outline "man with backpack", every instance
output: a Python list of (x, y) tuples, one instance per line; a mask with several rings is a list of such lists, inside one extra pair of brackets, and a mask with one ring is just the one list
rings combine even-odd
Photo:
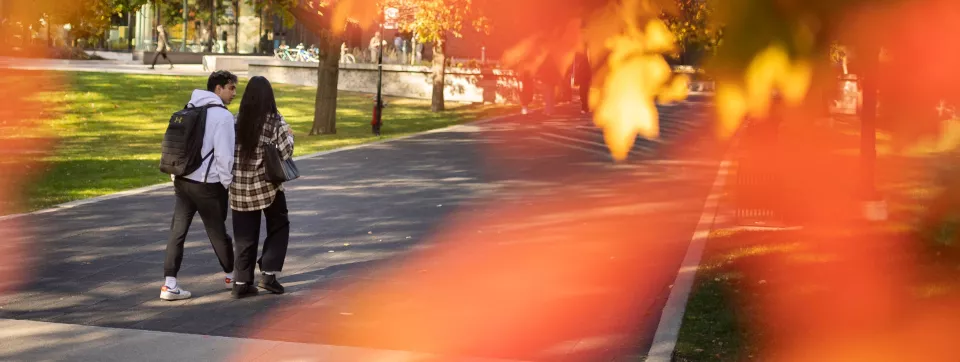
[(176, 278), (182, 262), (184, 243), (195, 213), (199, 213), (216, 255), (226, 276), (224, 281), (226, 288), (232, 288), (234, 267), (234, 252), (232, 239), (227, 233), (225, 223), (228, 210), (228, 190), (232, 181), (235, 141), (234, 117), (226, 107), (236, 95), (237, 77), (226, 71), (216, 71), (209, 76), (206, 90), (194, 90), (190, 101), (183, 110), (177, 112), (172, 116), (164, 137), (160, 169), (174, 178), (176, 201), (164, 266), (165, 283), (161, 290), (161, 300), (177, 300), (190, 298), (191, 293), (179, 287)]

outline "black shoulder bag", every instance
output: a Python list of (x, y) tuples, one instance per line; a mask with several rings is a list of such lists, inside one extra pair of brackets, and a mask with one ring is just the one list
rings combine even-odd
[[(300, 177), (300, 173), (292, 157), (284, 159), (280, 150), (274, 142), (264, 145), (264, 155), (265, 177), (267, 181), (274, 183), (282, 183), (294, 180)], [(282, 128), (277, 124), (274, 128), (274, 139), (281, 136), (276, 133)]]

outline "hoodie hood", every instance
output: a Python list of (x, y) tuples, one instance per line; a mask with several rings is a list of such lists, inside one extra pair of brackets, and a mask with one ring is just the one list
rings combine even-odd
[(197, 89), (198, 90), (194, 90), (189, 103), (196, 107), (200, 107), (213, 104), (223, 105), (222, 99), (214, 93), (209, 91)]

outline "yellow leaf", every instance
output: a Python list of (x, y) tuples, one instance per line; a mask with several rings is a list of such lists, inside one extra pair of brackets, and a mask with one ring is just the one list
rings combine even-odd
[(804, 61), (796, 63), (786, 72), (779, 78), (777, 84), (783, 95), (786, 102), (791, 105), (796, 105), (802, 102), (806, 95), (811, 83), (813, 75), (813, 67), (807, 62)]
[[(605, 81), (600, 104), (595, 114), (594, 124), (604, 129), (604, 138), (615, 160), (622, 160), (626, 158), (638, 135), (647, 138), (656, 138), (659, 134), (659, 126), (657, 110), (653, 102), (653, 92), (649, 91), (650, 85), (656, 83), (657, 78), (664, 79), (669, 76), (670, 69), (660, 57), (658, 62), (655, 56), (643, 56), (633, 58), (611, 70)], [(645, 81), (637, 82), (638, 78)]]
[(740, 87), (732, 84), (720, 83), (717, 87), (715, 99), (719, 119), (718, 130), (718, 135), (722, 138), (729, 138), (737, 130), (747, 113), (747, 102), (744, 93)]
[(670, 83), (665, 87), (663, 89), (658, 96), (658, 101), (663, 104), (682, 101), (687, 98), (689, 91), (690, 77), (685, 74), (679, 74), (681, 75), (674, 76)]
[(746, 82), (748, 113), (759, 118), (765, 117), (769, 108), (772, 94), (776, 83), (776, 78), (786, 72), (789, 67), (790, 60), (783, 48), (776, 46), (771, 46), (755, 56), (753, 60), (748, 67), (745, 74)]
[(661, 21), (658, 20), (648, 21), (645, 31), (647, 46), (647, 51), (662, 53), (673, 52), (676, 47), (676, 38), (665, 24)]
[(784, 49), (779, 46), (771, 46), (755, 56), (745, 73), (747, 90), (746, 94), (748, 111), (750, 115), (763, 118), (768, 114), (771, 98), (774, 91), (779, 91), (785, 101), (791, 105), (796, 105), (803, 101), (810, 85), (813, 73), (813, 68), (808, 62), (800, 61), (793, 63)]

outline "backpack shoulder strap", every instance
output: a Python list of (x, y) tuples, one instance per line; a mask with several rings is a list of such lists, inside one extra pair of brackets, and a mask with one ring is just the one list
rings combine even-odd
[[(210, 152), (205, 156), (201, 162), (204, 162), (209, 156), (210, 160), (208, 164), (207, 170), (204, 176), (204, 180), (205, 184), (209, 175), (210, 170), (215, 159), (214, 151), (215, 153), (215, 148), (212, 148)], [(229, 111), (224, 105), (220, 104), (210, 104), (203, 106), (204, 110), (208, 112), (212, 108), (221, 108)]]

